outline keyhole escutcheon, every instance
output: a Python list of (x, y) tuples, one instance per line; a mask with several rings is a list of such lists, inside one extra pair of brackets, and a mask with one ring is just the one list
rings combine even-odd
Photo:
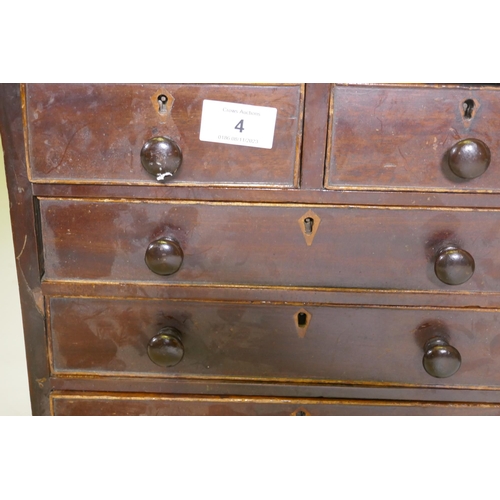
[(296, 330), (299, 338), (304, 338), (310, 323), (311, 317), (311, 313), (304, 309), (299, 309), (294, 316)]
[[(157, 90), (150, 98), (153, 106), (160, 119), (160, 122), (165, 122), (169, 119), (174, 103), (174, 97), (166, 88), (162, 88)], [(154, 133), (157, 134), (157, 132)]]
[(321, 220), (319, 216), (311, 210), (309, 210), (300, 217), (297, 221), (300, 227), (300, 229), (304, 237), (305, 241), (308, 246), (311, 246), (319, 227)]

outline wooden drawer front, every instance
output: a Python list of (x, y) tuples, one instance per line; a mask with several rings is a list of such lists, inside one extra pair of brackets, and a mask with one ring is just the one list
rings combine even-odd
[[(328, 142), (330, 150), (327, 170), (326, 187), (333, 189), (343, 189), (347, 187), (366, 189), (400, 189), (434, 191), (472, 191), (499, 192), (500, 185), (500, 91), (493, 89), (422, 87), (334, 86), (332, 92), (331, 132)], [(491, 162), (486, 172), (476, 178), (467, 180), (459, 177), (452, 172), (448, 164), (448, 151), (459, 141), (470, 138), (478, 139), (487, 145), (491, 154)], [(464, 109), (472, 101), (472, 119), (464, 118)]]
[(500, 405), (490, 404), (459, 404), (349, 400), (322, 400), (293, 398), (284, 400), (268, 398), (248, 397), (196, 397), (123, 395), (58, 393), (51, 396), (52, 414), (58, 416), (111, 416), (115, 415), (136, 416), (254, 416), (368, 416), (372, 415), (391, 416), (411, 415), (415, 416), (436, 415), (500, 415)]
[[(175, 141), (182, 153), (183, 159), (179, 171), (166, 183), (177, 185), (214, 185), (281, 186), (292, 187), (297, 186), (302, 124), (303, 87), (299, 85), (268, 86), (234, 85), (81, 85), (35, 84), (27, 86), (26, 94), (31, 178), (35, 182), (128, 184), (160, 184), (141, 165), (140, 153), (145, 142), (154, 137), (165, 136)], [(209, 100), (276, 108), (277, 115), (272, 149), (230, 145), (199, 140), (203, 100)], [(168, 103), (173, 103), (170, 111), (160, 115), (157, 99), (158, 94), (170, 95)]]
[[(215, 203), (125, 202), (41, 199), (41, 210), (45, 263), (45, 279), (158, 282), (163, 283), (213, 283), (291, 286), (344, 287), (383, 289), (467, 291), (476, 290), (500, 290), (500, 267), (495, 256), (500, 254), (499, 214), (494, 210), (424, 209), (341, 207), (261, 206)], [(475, 273), (466, 283), (456, 286), (444, 284), (434, 274), (434, 265), (439, 251), (450, 245), (455, 245), (470, 253), (475, 261)], [(184, 255), (180, 270), (167, 276), (155, 274), (145, 265), (145, 253), (150, 243), (164, 237), (171, 237), (179, 243)], [(311, 245), (306, 242), (303, 219), (312, 215), (317, 229)]]
[[(472, 386), (497, 386), (500, 381), (500, 314), (496, 311), (439, 310), (363, 307), (335, 307), (270, 305), (138, 299), (50, 298), (50, 333), (53, 370), (55, 374), (216, 378), (303, 381), (338, 381), (360, 383)], [(428, 340), (435, 337), (443, 338), (461, 354), (462, 365), (454, 375), (442, 379), (431, 376), (423, 368), (424, 346)], [(177, 365), (166, 368), (155, 365), (148, 356), (148, 343), (165, 327), (177, 328), (183, 347), (183, 358)], [(303, 322), (299, 327), (299, 313)]]

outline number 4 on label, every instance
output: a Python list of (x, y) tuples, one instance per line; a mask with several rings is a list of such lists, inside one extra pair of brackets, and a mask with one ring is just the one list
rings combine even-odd
[(243, 125), (244, 120), (242, 120), (244, 119), (240, 120), (234, 128), (240, 131), (241, 134), (244, 130)]

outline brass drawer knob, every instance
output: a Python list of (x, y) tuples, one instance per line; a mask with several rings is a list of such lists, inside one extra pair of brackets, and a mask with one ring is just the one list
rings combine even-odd
[(176, 142), (169, 138), (165, 137), (155, 137), (148, 140), (142, 148), (140, 155), (143, 168), (150, 174), (156, 177), (157, 181), (162, 182), (168, 181), (170, 177), (174, 176), (182, 162), (182, 153)]
[(184, 355), (184, 347), (181, 341), (181, 335), (179, 331), (172, 327), (167, 327), (160, 330), (149, 342), (147, 348), (148, 355), (152, 362), (161, 367), (171, 367), (177, 365), (182, 359)]
[(426, 342), (424, 349), (423, 366), (427, 373), (432, 376), (438, 378), (444, 378), (452, 376), (453, 374), (457, 372), (461, 365), (461, 356), (457, 349), (441, 338), (435, 337)]
[(174, 238), (161, 238), (150, 243), (145, 254), (145, 261), (150, 270), (159, 275), (169, 275), (173, 274), (179, 270), (182, 264), (184, 255), (180, 244)]
[(466, 139), (458, 142), (450, 149), (448, 157), (448, 164), (453, 173), (458, 176), (465, 179), (473, 179), (483, 174), (489, 166), (491, 159), (491, 154), (487, 145), (479, 139)]
[(448, 247), (440, 251), (435, 261), (435, 273), (439, 280), (446, 284), (453, 285), (459, 285), (464, 283), (472, 277), (475, 269), (475, 263), (473, 257), (466, 251), (462, 249), (454, 247)]

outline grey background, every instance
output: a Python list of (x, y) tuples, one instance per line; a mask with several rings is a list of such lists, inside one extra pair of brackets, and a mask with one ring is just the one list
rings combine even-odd
[(0, 416), (15, 415), (31, 415), (27, 372), (19, 295), (17, 279), (8, 200), (6, 185), (3, 151), (0, 143), (0, 294), (0, 316), (2, 326), (0, 332)]

